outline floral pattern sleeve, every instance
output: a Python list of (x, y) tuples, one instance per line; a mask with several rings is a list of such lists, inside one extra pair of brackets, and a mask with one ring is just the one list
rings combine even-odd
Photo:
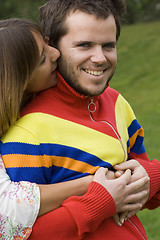
[(31, 233), (33, 225), (38, 215), (40, 204), (40, 191), (38, 186), (34, 183), (24, 181), (20, 182), (12, 182), (7, 174), (2, 160), (0, 155), (0, 240), (11, 240), (16, 239), (18, 240), (23, 239), (27, 239)]

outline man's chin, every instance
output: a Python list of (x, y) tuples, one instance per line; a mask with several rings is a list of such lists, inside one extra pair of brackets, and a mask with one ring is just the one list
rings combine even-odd
[(98, 88), (92, 91), (89, 91), (89, 94), (87, 95), (92, 96), (98, 96), (102, 94), (108, 86), (108, 82), (103, 88), (100, 88), (96, 87)]
[(102, 89), (90, 90), (92, 89), (77, 89), (76, 91), (83, 95), (88, 96), (93, 96), (91, 97), (96, 96), (98, 96), (102, 94), (104, 92), (108, 85), (106, 86)]

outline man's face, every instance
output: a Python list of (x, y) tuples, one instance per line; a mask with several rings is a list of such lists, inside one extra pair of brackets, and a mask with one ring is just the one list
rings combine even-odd
[(74, 13), (70, 13), (66, 20), (66, 25), (68, 30), (67, 34), (63, 36), (60, 40), (58, 44), (58, 48), (61, 52), (61, 56), (58, 62), (58, 69), (63, 78), (78, 92), (83, 94), (87, 96), (93, 96), (101, 94), (105, 89), (109, 81), (114, 73), (117, 61), (116, 38), (116, 26), (114, 18), (111, 14), (107, 19), (100, 18), (96, 18), (96, 16), (92, 15), (79, 11), (75, 11)]

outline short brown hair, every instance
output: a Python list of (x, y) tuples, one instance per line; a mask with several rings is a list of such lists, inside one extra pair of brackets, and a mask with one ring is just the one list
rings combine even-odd
[(126, 7), (124, 1), (125, 0), (50, 0), (40, 8), (40, 24), (45, 34), (45, 36), (49, 37), (50, 41), (51, 41), (50, 44), (57, 44), (60, 38), (66, 34), (67, 30), (65, 27), (65, 21), (70, 12), (75, 12), (73, 11), (79, 10), (87, 13), (96, 15), (99, 18), (106, 18), (111, 14), (113, 15), (116, 23), (117, 31), (117, 39), (119, 38), (120, 34), (120, 22), (121, 16), (125, 13)]
[(30, 21), (22, 19), (16, 19), (12, 19), (0, 20), (0, 136), (8, 129), (10, 125), (14, 123), (17, 119), (19, 115), (21, 102), (25, 87), (29, 81), (35, 69), (39, 63), (39, 50), (35, 39), (32, 32), (35, 32), (41, 34), (41, 31), (38, 25)]

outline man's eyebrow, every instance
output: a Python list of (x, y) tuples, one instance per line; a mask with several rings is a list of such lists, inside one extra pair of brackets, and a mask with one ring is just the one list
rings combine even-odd
[(94, 42), (89, 41), (85, 41), (81, 40), (79, 41), (74, 41), (73, 44), (75, 45), (88, 44), (92, 44)]
[[(78, 41), (74, 41), (73, 44), (76, 45), (87, 44), (90, 45), (95, 43), (91, 41), (85, 41), (82, 40)], [(117, 43), (117, 41), (105, 41), (107, 42), (103, 42), (101, 43), (102, 47), (104, 45), (111, 45), (109, 44), (116, 45)]]
[(108, 42), (107, 42), (101, 45), (116, 45), (117, 43), (117, 41), (110, 41)]

